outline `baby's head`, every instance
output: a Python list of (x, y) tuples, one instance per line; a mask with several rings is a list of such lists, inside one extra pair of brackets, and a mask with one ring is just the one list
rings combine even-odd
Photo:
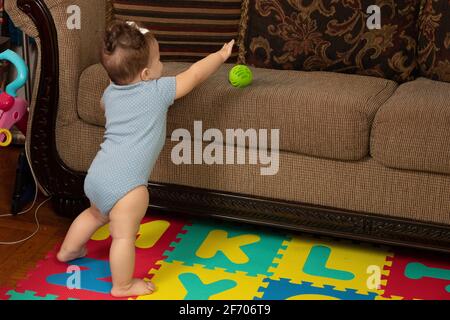
[(109, 27), (105, 33), (101, 56), (101, 62), (113, 83), (120, 85), (126, 85), (142, 81), (146, 81), (161, 78), (163, 66), (160, 60), (159, 45), (155, 38), (148, 30), (139, 28), (136, 24), (122, 21), (116, 21)]

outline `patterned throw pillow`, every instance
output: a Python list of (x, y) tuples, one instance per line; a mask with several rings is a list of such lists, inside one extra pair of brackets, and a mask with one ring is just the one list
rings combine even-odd
[[(328, 71), (359, 74), (386, 78), (402, 82), (414, 79), (417, 68), (416, 54), (417, 42), (417, 20), (420, 7), (420, 0), (349, 0), (345, 1), (329, 0), (243, 0), (243, 17), (241, 23), (241, 30), (239, 62), (266, 68), (314, 71)], [(367, 22), (372, 15), (367, 13), (368, 6), (377, 5), (380, 9), (381, 29), (368, 29)]]
[[(242, 0), (152, 0), (112, 0), (114, 18), (122, 20), (130, 20), (138, 22), (152, 31), (160, 44), (161, 60), (166, 61), (196, 61), (220, 49), (224, 43), (238, 38), (238, 33), (241, 14)], [(237, 57), (237, 47), (229, 62), (235, 62)]]
[(419, 32), (418, 59), (420, 67), (420, 71), (422, 76), (432, 79), (450, 82), (450, 0), (426, 0), (419, 19)]

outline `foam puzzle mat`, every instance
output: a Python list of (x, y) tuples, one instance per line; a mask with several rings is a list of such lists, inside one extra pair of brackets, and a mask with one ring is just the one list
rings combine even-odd
[[(136, 239), (136, 264), (135, 277), (152, 280), (158, 289), (152, 295), (129, 298), (143, 300), (205, 300), (209, 299), (232, 300), (282, 300), (286, 299), (378, 300), (405, 299), (445, 300), (450, 299), (450, 255), (402, 249), (310, 235), (213, 220), (200, 220), (188, 221), (174, 215), (162, 216), (147, 216), (143, 221)], [(16, 288), (0, 288), (0, 300), (115, 300), (109, 293), (112, 286), (108, 258), (111, 241), (107, 225), (99, 230), (88, 243), (88, 255), (67, 264), (58, 262), (55, 257), (60, 245), (56, 246)]]

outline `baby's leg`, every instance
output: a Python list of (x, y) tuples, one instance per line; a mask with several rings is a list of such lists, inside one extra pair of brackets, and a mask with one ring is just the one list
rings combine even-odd
[(133, 275), (135, 266), (135, 243), (140, 224), (148, 208), (149, 197), (147, 187), (141, 186), (130, 192), (118, 202), (111, 211), (110, 216), (110, 230), (113, 240), (110, 251), (110, 265), (112, 276), (113, 287), (111, 293), (113, 296), (122, 297), (148, 295), (154, 291), (154, 285), (141, 279), (133, 279)]
[(72, 224), (57, 255), (57, 259), (62, 262), (66, 262), (85, 256), (87, 252), (86, 251), (85, 245), (97, 230), (109, 222), (109, 218), (101, 213), (93, 204), (91, 207), (87, 209), (78, 216)]

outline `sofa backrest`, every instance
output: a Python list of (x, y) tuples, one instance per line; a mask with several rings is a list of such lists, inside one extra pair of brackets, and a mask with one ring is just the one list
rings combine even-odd
[[(113, 18), (124, 20), (131, 20), (139, 23), (151, 30), (159, 42), (162, 61), (196, 61), (221, 48), (225, 42), (238, 38), (238, 33), (241, 14), (242, 0), (229, 0), (225, 1), (209, 0), (170, 0), (148, 0), (144, 2), (140, 0), (109, 0), (113, 9)], [(237, 47), (229, 62), (237, 61)]]
[(424, 5), (419, 20), (418, 60), (420, 68), (420, 75), (435, 80), (450, 82), (450, 0), (425, 0)]
[[(363, 0), (345, 1), (323, 0), (244, 0), (241, 30), (239, 62), (249, 64), (257, 67), (314, 71), (331, 71), (381, 77), (401, 82), (415, 79), (417, 68), (416, 50), (417, 36), (417, 21), (420, 8), (420, 0)], [(368, 22), (373, 25), (376, 10), (367, 12), (372, 5), (378, 5), (381, 20), (380, 29), (369, 29)]]

